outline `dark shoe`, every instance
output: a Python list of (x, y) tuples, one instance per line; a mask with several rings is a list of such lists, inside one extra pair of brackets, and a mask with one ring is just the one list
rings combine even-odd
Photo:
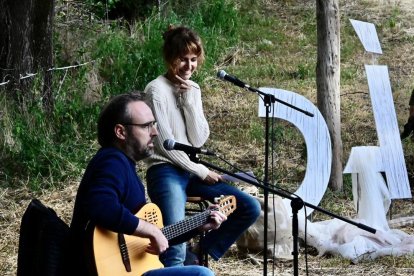
[(407, 122), (404, 126), (404, 129), (402, 133), (401, 134), (401, 139), (405, 139), (406, 138), (413, 132), (414, 128), (414, 117), (410, 117)]

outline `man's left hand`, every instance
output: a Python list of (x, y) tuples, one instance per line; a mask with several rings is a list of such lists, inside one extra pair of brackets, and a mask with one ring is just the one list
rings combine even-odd
[(221, 212), (217, 210), (217, 205), (212, 205), (208, 208), (211, 209), (210, 218), (208, 222), (202, 226), (201, 225), (200, 230), (205, 231), (214, 230), (218, 229), (223, 222), (227, 220), (227, 216), (225, 215)]

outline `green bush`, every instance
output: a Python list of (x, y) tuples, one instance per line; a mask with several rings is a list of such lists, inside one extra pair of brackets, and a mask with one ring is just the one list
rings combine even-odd
[(170, 24), (187, 26), (197, 31), (203, 40), (206, 52), (206, 62), (200, 73), (196, 75), (196, 81), (202, 82), (205, 77), (210, 74), (216, 60), (223, 54), (223, 50), (237, 42), (239, 37), (237, 28), (239, 20), (237, 10), (227, 1), (216, 1), (203, 1), (198, 6), (198, 10), (179, 15), (172, 11), (164, 18), (155, 13), (144, 21), (136, 24), (129, 30), (118, 25), (113, 25), (98, 38), (96, 46), (92, 54), (93, 59), (100, 60), (99, 72), (105, 83), (105, 92), (107, 96), (135, 89), (142, 91), (147, 83), (165, 71), (164, 63), (161, 55), (162, 35)]
[[(91, 104), (86, 104), (82, 98), (82, 93), (72, 93), (78, 91), (82, 91), (82, 80), (67, 78), (62, 87), (68, 85), (67, 90), (60, 90), (60, 94), (55, 97), (55, 108), (53, 114), (48, 114), (43, 110), (40, 96), (36, 93), (34, 99), (27, 99), (18, 106), (10, 100), (3, 98), (2, 102), (7, 113), (2, 119), (4, 134), (7, 134), (7, 143), (2, 143), (2, 153), (3, 173), (0, 183), (7, 180), (7, 185), (12, 186), (27, 182), (32, 189), (39, 189), (45, 187), (54, 186), (68, 179), (76, 179), (89, 159), (94, 142), (95, 125), (99, 109)], [(79, 90), (70, 90), (77, 85)], [(55, 73), (56, 79), (59, 79), (59, 73)], [(56, 92), (59, 87), (55, 87)]]
[(100, 19), (110, 18), (111, 19), (124, 18), (131, 21), (143, 16), (149, 15), (154, 5), (155, 7), (155, 2), (151, 1), (123, 0), (86, 0), (85, 3), (92, 13), (93, 13)]
[[(239, 20), (236, 10), (229, 1), (199, 1), (195, 8), (189, 9), (187, 13), (176, 13), (172, 9), (166, 16), (162, 16), (155, 11), (146, 19), (129, 26), (120, 21), (109, 24), (91, 20), (88, 32), (83, 29), (69, 28), (78, 41), (78, 46), (68, 58), (65, 51), (65, 39), (60, 39), (64, 32), (55, 31), (56, 50), (55, 59), (59, 67), (69, 60), (86, 61), (95, 60), (89, 65), (67, 70), (53, 72), (53, 88), (55, 100), (53, 114), (48, 114), (43, 110), (41, 93), (42, 89), (40, 76), (34, 80), (34, 97), (19, 104), (1, 94), (0, 126), (3, 130), (0, 136), (0, 160), (3, 165), (0, 171), (0, 185), (15, 186), (28, 183), (31, 188), (35, 190), (58, 185), (69, 179), (78, 180), (87, 163), (98, 147), (96, 140), (96, 121), (102, 106), (111, 96), (134, 90), (143, 90), (147, 83), (165, 71), (161, 53), (162, 34), (170, 24), (179, 25), (186, 25), (196, 30), (204, 41), (207, 54), (206, 64), (196, 77), (201, 83), (210, 71), (221, 54), (221, 50), (238, 41), (238, 32), (237, 27)], [(88, 75), (93, 69), (102, 85), (102, 91), (98, 91), (94, 100), (86, 100), (88, 91)], [(108, 1), (109, 6), (114, 5), (120, 1)], [(102, 1), (88, 1), (97, 3)]]

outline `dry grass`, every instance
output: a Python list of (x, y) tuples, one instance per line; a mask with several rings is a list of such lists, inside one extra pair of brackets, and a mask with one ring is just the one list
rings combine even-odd
[[(78, 183), (69, 183), (63, 189), (47, 191), (43, 193), (34, 193), (25, 188), (17, 190), (0, 189), (0, 233), (1, 237), (0, 244), (0, 275), (16, 275), (17, 265), (17, 256), (20, 220), (31, 199), (36, 196), (46, 205), (54, 209), (63, 220), (69, 223), (76, 193)], [(414, 274), (414, 256), (380, 258), (374, 261), (359, 263), (355, 265), (341, 258), (331, 256), (317, 257), (312, 251), (308, 256), (308, 269), (309, 275), (410, 275)], [(216, 262), (210, 259), (210, 266), (217, 275), (237, 276), (242, 275), (263, 275), (262, 255), (250, 256), (245, 256), (238, 252), (234, 245), (223, 258)], [(293, 275), (292, 262), (278, 260), (274, 262), (269, 261), (267, 270), (269, 275), (273, 272), (278, 275)], [(403, 200), (394, 201), (393, 212), (394, 216), (405, 216), (414, 215), (414, 208), (411, 201)], [(306, 265), (303, 247), (299, 260), (299, 275), (305, 275)], [(409, 226), (400, 229), (414, 235), (414, 228)]]
[[(40, 193), (34, 193), (25, 188), (14, 190), (4, 189), (0, 190), (0, 233), (1, 237), (0, 244), (0, 275), (16, 275), (19, 232), (20, 222), (22, 216), (31, 199), (35, 197), (40, 199), (44, 204), (54, 209), (63, 220), (69, 223), (76, 193), (78, 183), (68, 183), (64, 188), (57, 190), (51, 190)], [(359, 275), (363, 274), (372, 275), (412, 275), (414, 271), (414, 256), (409, 256), (380, 258), (374, 261), (360, 263), (356, 265), (352, 264), (348, 261), (338, 257), (329, 256), (317, 257), (311, 249), (308, 258), (308, 271), (310, 275)], [(217, 262), (210, 260), (210, 266), (217, 275), (253, 275), (263, 275), (262, 255), (250, 256), (241, 255), (234, 245), (223, 258)], [(269, 261), (267, 270), (269, 275), (273, 272), (278, 275), (293, 275), (292, 261), (275, 260), (275, 262)], [(414, 207), (411, 200), (398, 200), (393, 203), (393, 217), (414, 215)], [(306, 271), (306, 262), (303, 247), (299, 260), (299, 275), (304, 275)], [(350, 213), (341, 215), (352, 215), (351, 204), (343, 199), (335, 204), (346, 206)], [(414, 235), (414, 227), (407, 226), (401, 230)]]
[(16, 275), (17, 267), (17, 260), (19, 233), (21, 219), (32, 198), (37, 198), (49, 207), (53, 208), (56, 212), (65, 222), (70, 223), (70, 219), (72, 215), (74, 200), (78, 183), (68, 183), (64, 188), (57, 190), (48, 190), (41, 193), (34, 193), (27, 188), (17, 189), (19, 190), (3, 189), (3, 187), (0, 191), (0, 234), (1, 238), (0, 243), (0, 275)]

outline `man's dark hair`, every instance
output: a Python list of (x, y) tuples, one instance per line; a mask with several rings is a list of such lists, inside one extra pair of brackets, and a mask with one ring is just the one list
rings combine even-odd
[(128, 104), (132, 102), (139, 101), (145, 102), (144, 98), (141, 92), (137, 91), (130, 92), (132, 93), (121, 94), (114, 97), (107, 103), (101, 112), (99, 116), (97, 127), (98, 135), (98, 141), (101, 146), (104, 147), (112, 146), (116, 138), (114, 131), (115, 124), (126, 123), (130, 123), (131, 117), (127, 109)]

